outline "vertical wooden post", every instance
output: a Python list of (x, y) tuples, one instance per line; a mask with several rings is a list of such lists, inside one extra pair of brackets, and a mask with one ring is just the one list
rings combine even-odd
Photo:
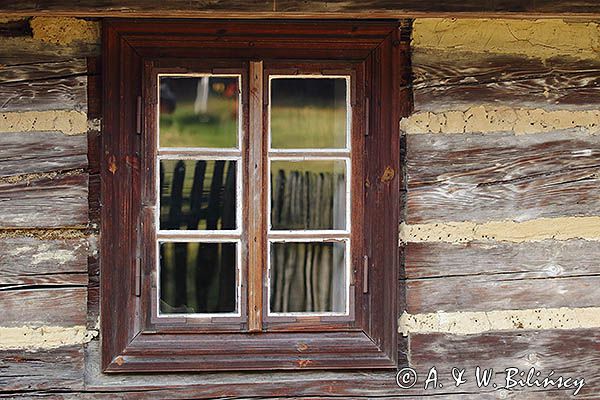
[(262, 325), (263, 285), (266, 255), (266, 237), (264, 224), (265, 204), (264, 199), (266, 195), (263, 186), (266, 181), (264, 161), (265, 157), (263, 127), (263, 61), (252, 61), (249, 67), (249, 117), (249, 182), (249, 215), (248, 238), (249, 242), (248, 293), (248, 331), (253, 332), (261, 332)]

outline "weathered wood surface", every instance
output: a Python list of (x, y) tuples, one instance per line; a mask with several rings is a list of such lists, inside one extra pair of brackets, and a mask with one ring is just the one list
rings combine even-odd
[(465, 280), (471, 281), (479, 277), (487, 280), (490, 276), (503, 274), (514, 279), (539, 279), (543, 285), (543, 278), (589, 276), (600, 275), (600, 247), (598, 242), (581, 240), (556, 241), (547, 240), (542, 242), (508, 243), (495, 242), (489, 243), (482, 242), (460, 243), (409, 243), (405, 245), (405, 278), (411, 280), (439, 279), (444, 280), (449, 277), (461, 277)]
[(48, 325), (69, 327), (86, 325), (86, 287), (69, 288), (58, 287), (56, 288), (21, 290), (6, 290), (0, 291), (0, 316), (1, 314), (0, 327), (19, 327), (23, 326), (36, 327)]
[(62, 62), (88, 56), (94, 56), (99, 54), (100, 50), (99, 44), (94, 44), (75, 42), (68, 45), (59, 45), (36, 40), (26, 37), (0, 37), (0, 62), (5, 68), (17, 66), (29, 63)]
[(389, 0), (343, 1), (254, 0), (250, 1), (235, 0), (192, 3), (186, 0), (176, 0), (163, 3), (159, 6), (146, 0), (132, 0), (88, 1), (84, 3), (73, 0), (27, 1), (13, 2), (9, 0), (2, 0), (0, 4), (0, 11), (10, 15), (47, 15), (106, 16), (141, 16), (186, 17), (201, 16), (226, 17), (287, 16), (291, 15), (320, 17), (327, 16), (372, 16), (407, 17), (429, 15), (470, 14), (517, 15), (600, 15), (600, 6), (593, 0), (570, 1), (550, 0), (509, 0), (484, 2), (476, 0), (463, 1), (457, 0), (446, 0), (433, 3), (416, 0), (407, 0), (395, 1)]
[(552, 109), (600, 109), (600, 61), (562, 58), (544, 60), (515, 55), (496, 55), (490, 54), (417, 50), (413, 55), (414, 90), (415, 110), (437, 112), (452, 110), (463, 110), (473, 106), (486, 105), (496, 106)]
[(0, 146), (2, 150), (2, 156), (0, 160), (0, 177), (37, 173), (83, 169), (87, 167), (87, 138), (83, 135), (65, 135), (59, 132), (19, 132), (15, 133), (0, 133)]
[(72, 393), (83, 389), (84, 363), (84, 354), (82, 346), (69, 346), (48, 350), (43, 350), (32, 352), (13, 350), (0, 352), (0, 398), (12, 398), (20, 395), (26, 398), (30, 398), (38, 395), (45, 396), (51, 396), (53, 391), (63, 391), (67, 396), (78, 397)]
[(600, 283), (600, 247), (596, 241), (571, 240), (562, 242), (548, 241), (515, 244), (503, 243), (471, 243), (467, 244), (435, 243), (408, 243), (406, 247), (405, 276), (399, 285), (405, 285), (407, 300), (408, 313), (423, 313), (441, 311), (487, 311), (503, 309), (524, 309), (567, 306), (576, 307), (597, 306), (600, 302), (600, 292), (594, 288)]
[(52, 228), (87, 225), (88, 219), (88, 175), (84, 173), (69, 175), (59, 175), (55, 177), (45, 177), (28, 181), (20, 181), (16, 183), (6, 182), (0, 183), (0, 228)]
[(45, 110), (56, 109), (85, 110), (86, 104), (86, 59), (70, 59), (62, 61), (42, 62), (8, 66), (0, 69), (0, 112), (14, 111)]
[(87, 284), (87, 265), (90, 248), (88, 239), (45, 240), (27, 237), (17, 237), (13, 238), (0, 238), (0, 289), (8, 287), (13, 288), (20, 286), (60, 285), (64, 286), (69, 285), (82, 286)]
[(552, 132), (545, 134), (517, 135), (506, 134), (414, 135), (407, 136), (407, 168), (408, 182), (407, 205), (407, 223), (472, 220), (479, 221), (510, 219), (524, 220), (543, 217), (599, 215), (600, 211), (600, 137), (572, 132)]
[[(559, 376), (585, 378), (585, 385), (577, 398), (597, 398), (597, 394), (600, 389), (600, 378), (597, 367), (600, 357), (600, 335), (597, 330), (576, 330), (570, 331), (551, 330), (547, 331), (513, 332), (490, 333), (478, 335), (460, 336), (440, 334), (412, 334), (410, 340), (411, 366), (424, 374), (434, 365), (438, 371), (441, 382), (450, 386), (453, 382), (450, 372), (453, 367), (466, 369), (465, 377), (469, 374), (470, 381), (460, 388), (466, 391), (474, 390), (474, 372), (476, 367), (494, 369), (495, 375), (493, 382), (497, 383), (499, 388), (504, 386), (504, 370), (512, 366), (526, 372), (532, 367), (541, 372), (540, 380), (547, 376), (551, 369), (555, 371), (554, 379)], [(540, 388), (528, 389), (538, 391), (551, 398), (570, 398), (572, 390), (566, 392)], [(482, 392), (495, 390), (491, 387), (479, 389)], [(515, 398), (525, 398), (523, 393)], [(429, 394), (433, 394), (439, 391), (433, 390)], [(499, 398), (503, 394), (496, 391)]]

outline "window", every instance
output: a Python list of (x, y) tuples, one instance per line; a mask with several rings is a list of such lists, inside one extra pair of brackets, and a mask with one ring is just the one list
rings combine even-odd
[(104, 112), (101, 240), (103, 369), (107, 372), (135, 372), (323, 368), (396, 368), (396, 321), (398, 314), (399, 133), (398, 124), (401, 113), (400, 78), (403, 57), (397, 21), (346, 22), (146, 21), (108, 20), (104, 27)]

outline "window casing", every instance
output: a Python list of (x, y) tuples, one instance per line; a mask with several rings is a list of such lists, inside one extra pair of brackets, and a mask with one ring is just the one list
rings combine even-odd
[[(133, 372), (319, 368), (394, 368), (396, 364), (398, 260), (397, 233), (399, 218), (399, 139), (401, 44), (397, 22), (300, 22), (140, 21), (113, 20), (104, 24), (104, 148), (102, 228), (101, 235), (103, 367), (105, 372)], [(160, 144), (161, 80), (188, 77), (236, 78), (238, 82), (238, 143), (227, 148)], [(345, 143), (305, 148), (286, 145), (290, 138), (274, 143), (272, 121), (273, 87), (286, 79), (337, 79), (345, 82)], [(182, 243), (232, 243), (235, 247), (235, 305), (226, 312), (196, 312), (188, 307), (185, 312), (172, 312), (180, 302), (161, 293), (163, 259)], [(181, 230), (161, 207), (167, 166), (217, 162), (227, 162), (235, 171), (235, 224), (221, 229), (198, 229), (195, 222)], [(284, 172), (286, 164), (313, 162), (344, 171), (344, 211), (328, 230), (308, 226), (292, 229), (276, 225), (272, 168)], [(303, 310), (294, 312), (273, 297), (279, 291), (273, 259), (292, 243), (309, 243), (334, 246), (345, 270), (337, 294), (343, 288), (343, 298), (325, 311)], [(176, 306), (163, 306), (165, 298)]]

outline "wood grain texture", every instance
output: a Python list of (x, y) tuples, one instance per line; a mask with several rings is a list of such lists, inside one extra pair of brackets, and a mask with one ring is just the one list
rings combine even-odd
[(99, 55), (100, 47), (98, 44), (93, 44), (74, 42), (68, 45), (60, 45), (34, 40), (28, 37), (6, 37), (0, 39), (0, 63), (5, 67), (21, 65), (27, 63), (61, 62), (67, 60), (89, 56), (95, 56)]
[[(512, 366), (526, 372), (532, 367), (541, 372), (540, 380), (547, 376), (551, 369), (555, 371), (554, 379), (559, 376), (585, 378), (585, 385), (577, 398), (596, 398), (600, 383), (597, 371), (597, 366), (600, 355), (600, 336), (597, 330), (577, 330), (569, 331), (552, 330), (544, 331), (488, 333), (479, 335), (459, 336), (440, 334), (418, 334), (410, 336), (410, 354), (411, 366), (424, 374), (433, 366), (437, 368), (441, 382), (448, 383), (444, 389), (453, 382), (450, 372), (453, 367), (466, 369), (465, 377), (472, 378), (459, 390), (483, 392), (496, 392), (497, 397), (488, 398), (504, 398), (493, 387), (478, 389), (474, 384), (474, 372), (476, 367), (493, 368), (495, 373), (494, 381), (501, 388), (504, 384), (504, 370)], [(536, 391), (544, 395), (537, 398), (571, 398), (573, 390), (563, 391), (539, 388), (533, 388), (528, 391)], [(515, 392), (517, 398), (525, 398), (523, 393)], [(430, 395), (439, 391), (430, 391)]]
[(87, 225), (88, 219), (88, 175), (84, 173), (69, 175), (69, 174), (53, 177), (44, 177), (27, 181), (20, 181), (16, 183), (6, 182), (0, 183), (0, 228), (52, 228)]
[(17, 396), (21, 395), (27, 398), (33, 397), (36, 393), (42, 395), (48, 395), (48, 391), (62, 391), (66, 393), (83, 390), (84, 362), (84, 354), (82, 346), (68, 346), (50, 350), (30, 352), (18, 351), (0, 351), (0, 398)]
[(0, 287), (9, 287), (13, 288), (17, 286), (68, 285), (83, 286), (87, 284), (87, 264), (90, 245), (87, 239), (45, 240), (27, 237), (18, 237), (14, 238), (0, 238)]
[(16, 133), (0, 133), (0, 145), (2, 149), (2, 156), (0, 160), (0, 177), (4, 177), (37, 173), (56, 172), (87, 168), (87, 140), (85, 135), (65, 135), (59, 132), (18, 132)]
[(596, 306), (600, 301), (600, 294), (593, 288), (599, 284), (600, 266), (600, 251), (596, 242), (571, 240), (562, 242), (548, 241), (516, 244), (498, 243), (477, 243), (461, 244), (439, 243), (410, 243), (406, 245), (405, 277), (400, 284), (405, 286), (407, 298), (407, 312), (412, 313), (424, 313), (440, 311), (481, 311), (523, 309), (551, 307), (581, 307)]
[(0, 291), (0, 313), (2, 317), (0, 327), (19, 327), (23, 326), (38, 327), (47, 325), (68, 327), (85, 325), (86, 317), (86, 291), (85, 287), (68, 288), (59, 287), (55, 288), (16, 290), (8, 290)]
[(0, 108), (0, 112), (61, 109), (79, 110), (86, 111), (86, 60), (82, 58), (60, 61), (31, 63), (8, 66), (0, 69)]
[(600, 174), (600, 137), (570, 132), (553, 132), (545, 134), (519, 135), (502, 134), (426, 135), (407, 135), (407, 168), (408, 182), (407, 205), (407, 223), (413, 223), (472, 220), (477, 221), (512, 219), (519, 221), (543, 217), (599, 215), (600, 211)]
[(456, 0), (446, 0), (433, 3), (414, 0), (395, 1), (391, 0), (348, 1), (334, 0), (330, 1), (262, 0), (245, 1), (237, 0), (191, 3), (185, 0), (174, 0), (159, 6), (146, 0), (131, 0), (89, 1), (84, 4), (74, 0), (52, 0), (48, 1), (30, 0), (16, 3), (7, 1), (0, 2), (0, 11), (10, 15), (44, 15), (48, 14), (74, 16), (150, 16), (179, 17), (210, 16), (214, 18), (233, 17), (280, 16), (312, 16), (318, 18), (324, 15), (364, 17), (375, 16), (400, 17), (404, 18), (417, 16), (454, 15), (466, 14), (547, 16), (564, 14), (573, 15), (596, 15), (600, 13), (599, 5), (592, 0), (571, 1), (549, 0), (508, 0), (483, 2), (475, 0), (464, 1)]
[(477, 53), (423, 50), (417, 49), (413, 54), (415, 111), (424, 111), (439, 112), (450, 110), (463, 110), (480, 105), (500, 105), (508, 107), (540, 108), (549, 110), (562, 109), (598, 109), (600, 105), (600, 61), (590, 60), (576, 60), (562, 57), (544, 60), (515, 55), (498, 55)]

